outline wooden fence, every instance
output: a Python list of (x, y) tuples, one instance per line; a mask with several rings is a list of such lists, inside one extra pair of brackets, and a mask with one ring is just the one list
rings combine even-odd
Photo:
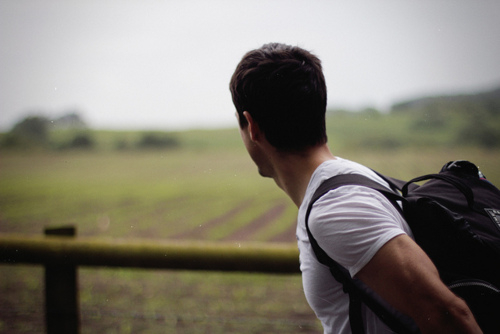
[(295, 244), (263, 243), (248, 243), (180, 242), (176, 241), (162, 242), (145, 239), (104, 239), (76, 237), (74, 227), (47, 229), (44, 236), (31, 236), (11, 234), (0, 234), (0, 263), (12, 265), (19, 264), (42, 264), (45, 268), (45, 293), (47, 334), (66, 333), (70, 334), (79, 332), (79, 312), (77, 266), (127, 267), (134, 268), (193, 270), (255, 272), (288, 274), (299, 273), (298, 251)]

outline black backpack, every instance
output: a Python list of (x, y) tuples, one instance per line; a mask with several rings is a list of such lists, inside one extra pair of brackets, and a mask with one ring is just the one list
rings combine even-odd
[[(444, 283), (457, 295), (465, 300), (484, 333), (500, 333), (500, 190), (488, 181), (475, 165), (466, 161), (454, 161), (446, 164), (438, 174), (425, 175), (406, 182), (380, 175), (393, 189), (392, 191), (364, 176), (357, 174), (337, 175), (323, 182), (316, 191), (309, 205), (306, 215), (306, 227), (311, 244), (318, 260), (329, 267), (336, 280), (343, 284), (344, 291), (349, 294), (350, 301), (349, 314), (352, 333), (364, 333), (361, 315), (361, 303), (365, 304), (375, 313), (396, 333), (419, 333), (419, 329), (412, 320), (394, 309), (359, 280), (351, 277), (348, 271), (333, 260), (321, 249), (309, 230), (308, 218), (314, 202), (329, 191), (345, 185), (361, 185), (377, 190), (387, 197), (402, 214), (413, 232), (415, 240), (435, 264)], [(429, 180), (420, 187), (414, 183)]]

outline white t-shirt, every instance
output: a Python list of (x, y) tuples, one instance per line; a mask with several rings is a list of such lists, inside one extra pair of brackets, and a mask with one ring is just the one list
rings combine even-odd
[[(359, 186), (344, 186), (332, 191), (320, 198), (314, 205), (309, 218), (310, 230), (320, 246), (330, 257), (349, 270), (351, 276), (356, 275), (371, 259), (384, 244), (398, 235), (405, 234), (412, 236), (410, 229), (405, 221), (391, 203), (378, 191)], [(317, 187), (326, 179), (339, 174), (362, 174), (386, 186), (388, 185), (368, 168), (354, 162), (337, 157), (337, 159), (324, 162), (313, 173), (298, 213), (297, 237), (300, 254), (300, 267), (305, 295), (310, 305), (323, 325), (324, 333), (351, 333), (349, 321), (349, 296), (343, 292), (341, 284), (335, 280), (327, 267), (318, 262), (309, 241), (305, 224), (305, 217), (308, 205)], [(393, 333), (371, 311), (363, 306), (362, 310), (366, 334), (377, 333)]]

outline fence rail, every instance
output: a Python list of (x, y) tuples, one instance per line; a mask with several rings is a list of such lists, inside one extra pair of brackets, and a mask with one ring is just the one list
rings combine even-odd
[(0, 234), (0, 264), (14, 265), (19, 264), (41, 264), (45, 266), (46, 325), (48, 333), (79, 333), (77, 266), (97, 266), (181, 270), (234, 271), (291, 274), (299, 273), (298, 251), (295, 244), (240, 242), (224, 243), (204, 242), (156, 241), (149, 239), (109, 239), (85, 237), (74, 237), (74, 228), (47, 230), (45, 236), (31, 236), (15, 234)]

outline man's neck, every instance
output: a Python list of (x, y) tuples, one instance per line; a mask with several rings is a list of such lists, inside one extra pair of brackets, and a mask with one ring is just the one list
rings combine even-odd
[(298, 208), (301, 205), (309, 182), (312, 175), (319, 165), (326, 161), (336, 159), (326, 144), (305, 150), (307, 151), (295, 154), (285, 153), (277, 153), (274, 160), (275, 174), (274, 179), (278, 186), (285, 191)]

